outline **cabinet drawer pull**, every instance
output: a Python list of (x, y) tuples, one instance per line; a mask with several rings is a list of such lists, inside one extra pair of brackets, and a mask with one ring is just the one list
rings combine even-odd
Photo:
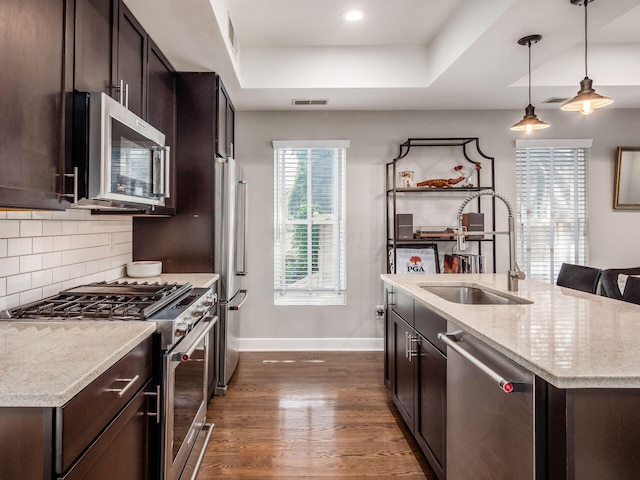
[(120, 382), (129, 382), (121, 389), (106, 389), (106, 391), (111, 392), (116, 392), (118, 393), (118, 397), (122, 397), (126, 392), (126, 391), (130, 389), (139, 378), (139, 375), (136, 375), (136, 376), (130, 379), (119, 379), (115, 381)]

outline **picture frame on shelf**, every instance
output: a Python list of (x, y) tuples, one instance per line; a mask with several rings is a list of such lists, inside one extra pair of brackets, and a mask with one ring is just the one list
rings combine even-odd
[(406, 247), (397, 247), (394, 254), (394, 249), (390, 248), (388, 252), (389, 258), (389, 270), (391, 273), (406, 274), (431, 274), (440, 273), (440, 269), (437, 244), (425, 244), (425, 245)]

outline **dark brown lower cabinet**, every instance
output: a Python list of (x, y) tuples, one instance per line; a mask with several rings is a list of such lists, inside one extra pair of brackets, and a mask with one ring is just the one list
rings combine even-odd
[(416, 389), (417, 371), (417, 362), (410, 356), (408, 348), (409, 348), (410, 336), (414, 334), (413, 329), (392, 310), (389, 314), (393, 320), (393, 331), (395, 348), (394, 353), (393, 379), (392, 394), (393, 400), (401, 415), (407, 424), (413, 434), (415, 427)]
[(148, 402), (148, 393), (152, 393), (150, 381), (146, 386), (138, 393), (72, 466), (66, 474), (56, 476), (61, 480), (142, 480), (151, 478), (151, 467), (150, 460), (151, 438)]
[[(152, 339), (150, 338), (140, 344), (62, 407), (33, 408), (0, 407), (0, 480), (145, 480), (157, 478), (159, 461), (157, 453), (157, 413), (156, 390), (152, 376)], [(130, 382), (130, 387), (122, 391), (126, 384)]]
[(443, 479), (445, 475), (446, 423), (447, 358), (421, 335), (418, 350), (419, 387), (415, 430), (414, 435), (418, 443), (439, 479)]
[(390, 378), (392, 398), (398, 410), (439, 479), (443, 480), (445, 475), (446, 417), (446, 357), (423, 336), (391, 309), (387, 309), (387, 317), (394, 346)]

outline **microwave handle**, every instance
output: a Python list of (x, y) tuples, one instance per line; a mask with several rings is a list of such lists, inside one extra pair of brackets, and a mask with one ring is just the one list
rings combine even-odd
[(169, 199), (170, 195), (170, 177), (171, 179), (170, 170), (170, 146), (165, 146), (163, 150), (164, 162), (164, 197)]
[[(170, 146), (164, 146), (162, 147), (154, 147), (153, 152), (154, 158), (152, 172), (152, 176), (153, 194), (158, 197), (166, 198), (170, 197)], [(157, 159), (156, 155), (161, 156), (161, 158)]]

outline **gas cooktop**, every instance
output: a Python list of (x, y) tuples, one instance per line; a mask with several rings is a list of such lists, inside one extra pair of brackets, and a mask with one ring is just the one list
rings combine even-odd
[(163, 283), (96, 282), (62, 291), (54, 296), (3, 312), (2, 318), (25, 319), (41, 318), (62, 319), (66, 318), (83, 319), (138, 320), (145, 320), (191, 289), (191, 284), (182, 285)]

